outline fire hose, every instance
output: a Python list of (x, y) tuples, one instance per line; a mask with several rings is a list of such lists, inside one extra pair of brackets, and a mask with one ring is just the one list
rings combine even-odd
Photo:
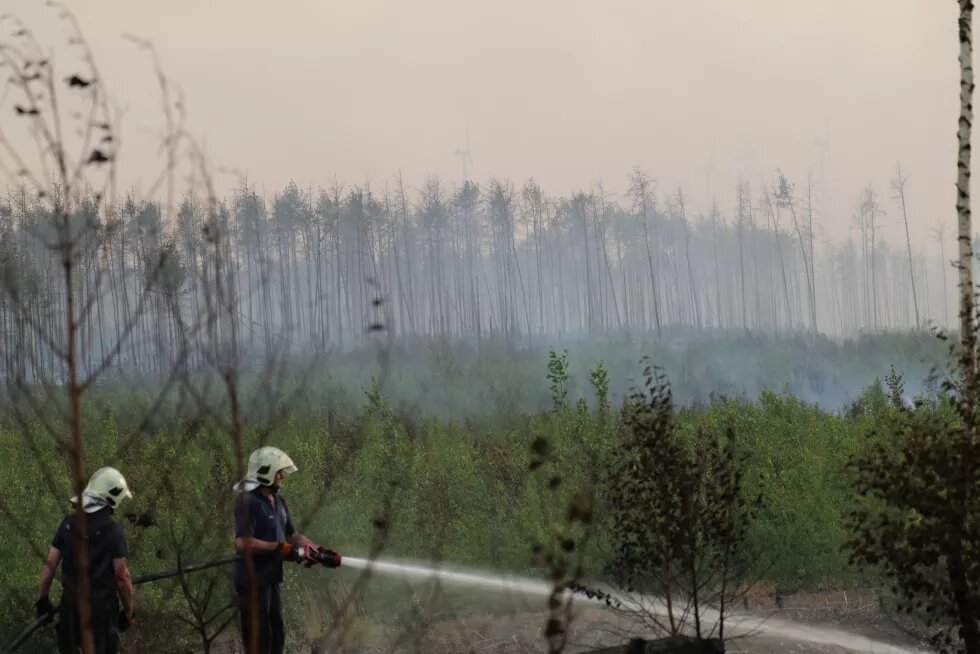
[[(157, 581), (232, 563), (241, 558), (237, 556), (228, 556), (201, 563), (184, 566), (178, 569), (140, 575), (133, 578), (132, 583), (136, 585)], [(9, 645), (0, 654), (12, 654), (22, 645), (38, 630), (45, 625), (53, 622), (57, 606), (54, 612), (38, 618), (24, 629), (22, 633)], [(308, 555), (317, 562), (327, 567), (335, 568), (341, 565), (342, 557), (340, 553), (326, 548), (316, 549), (311, 548)]]

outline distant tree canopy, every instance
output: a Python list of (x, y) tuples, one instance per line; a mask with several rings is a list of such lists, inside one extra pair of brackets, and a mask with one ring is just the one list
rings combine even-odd
[[(912, 286), (929, 286), (926, 258), (907, 247), (892, 248), (876, 233), (883, 213), (873, 187), (861, 192), (854, 240), (815, 244), (810, 190), (800, 193), (782, 175), (754, 196), (747, 182), (737, 186), (735, 211), (728, 219), (717, 207), (708, 215), (690, 216), (681, 190), (659, 199), (654, 180), (638, 170), (631, 175), (628, 193), (613, 202), (600, 187), (557, 198), (548, 196), (533, 179), (519, 188), (504, 180), (449, 185), (434, 176), (413, 192), (399, 178), (379, 189), (335, 184), (325, 188), (302, 188), (294, 183), (268, 197), (245, 183), (211, 215), (205, 204), (187, 196), (168, 217), (162, 206), (126, 198), (114, 203), (88, 196), (74, 203), (78, 220), (97, 225), (80, 266), (79, 291), (82, 301), (96, 303), (96, 319), (86, 325), (85, 365), (94, 365), (152, 283), (148, 312), (138, 321), (117, 366), (146, 373), (163, 368), (182, 313), (197, 316), (215, 279), (215, 252), (222, 252), (225, 283), (237, 299), (239, 346), (246, 357), (271, 351), (322, 352), (358, 345), (381, 323), (397, 337), (428, 336), (471, 339), (657, 333), (665, 329), (799, 331), (851, 334), (867, 329), (912, 328), (928, 317), (946, 323), (947, 303)], [(25, 347), (36, 354), (34, 366), (49, 360), (44, 343), (32, 341), (11, 306), (22, 301), (38, 321), (59, 321), (61, 300), (51, 274), (54, 255), (44, 244), (51, 215), (25, 189), (12, 189), (0, 202), (0, 264), (6, 292), (0, 296), (0, 328), (9, 370)], [(932, 286), (940, 288), (939, 262), (933, 262)]]

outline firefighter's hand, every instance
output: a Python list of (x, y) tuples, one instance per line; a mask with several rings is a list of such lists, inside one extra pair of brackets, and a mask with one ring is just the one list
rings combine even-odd
[(127, 615), (125, 609), (121, 609), (118, 618), (118, 629), (120, 633), (127, 631), (130, 627), (136, 623), (135, 613), (132, 615)]
[(307, 568), (312, 567), (320, 562), (317, 556), (319, 548), (316, 544), (309, 543), (298, 548), (300, 555), (298, 560)]
[(52, 620), (55, 610), (55, 608), (50, 601), (49, 597), (46, 594), (37, 600), (34, 606), (37, 618), (39, 619), (46, 618), (46, 622)]
[(300, 561), (301, 559), (299, 548), (294, 547), (290, 542), (280, 542), (277, 548), (280, 554), (281, 559), (287, 561)]

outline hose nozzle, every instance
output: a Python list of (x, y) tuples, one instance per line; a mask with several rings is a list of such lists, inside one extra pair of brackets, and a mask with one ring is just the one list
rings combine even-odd
[(327, 567), (332, 568), (340, 567), (342, 559), (342, 555), (337, 551), (327, 548), (320, 548), (312, 551), (312, 556), (317, 562)]

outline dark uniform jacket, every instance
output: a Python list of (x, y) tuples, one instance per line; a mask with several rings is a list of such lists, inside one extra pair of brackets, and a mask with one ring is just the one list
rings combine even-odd
[[(260, 540), (272, 542), (285, 542), (295, 531), (288, 505), (284, 498), (278, 494), (274, 495), (275, 505), (262, 494), (261, 487), (242, 494), (237, 498), (235, 514), (235, 537), (253, 537)], [(253, 555), (257, 585), (261, 587), (281, 583), (283, 579), (283, 565), (278, 551)], [(248, 587), (248, 575), (245, 559), (240, 559), (235, 562), (235, 586), (240, 592)]]
[[(90, 585), (93, 600), (113, 596), (118, 591), (112, 559), (128, 558), (128, 546), (123, 527), (113, 520), (110, 507), (86, 515), (87, 538), (86, 542), (89, 558)], [(70, 514), (63, 519), (51, 542), (51, 546), (61, 551), (61, 564), (62, 584), (66, 590), (74, 592), (76, 580), (75, 541), (75, 514)]]

